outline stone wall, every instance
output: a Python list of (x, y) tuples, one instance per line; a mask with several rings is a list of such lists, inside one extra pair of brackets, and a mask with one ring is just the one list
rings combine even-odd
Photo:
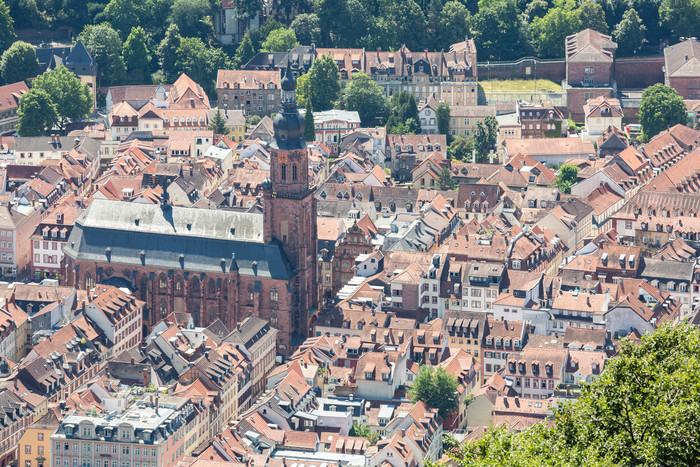
[(513, 61), (491, 62), (479, 62), (477, 65), (478, 71), (478, 75), (482, 80), (495, 79), (548, 79), (555, 82), (559, 82), (565, 79), (566, 73), (566, 64), (564, 60), (546, 60), (532, 57), (528, 57)]
[(657, 83), (664, 83), (664, 74), (663, 70), (664, 64), (664, 56), (652, 56), (650, 57), (638, 57), (616, 58), (614, 69), (614, 74), (618, 89), (631, 89), (635, 88), (642, 89)]

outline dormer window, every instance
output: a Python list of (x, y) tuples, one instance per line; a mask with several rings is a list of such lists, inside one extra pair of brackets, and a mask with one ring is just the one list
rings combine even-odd
[(492, 345), (493, 341), (492, 337), (487, 337), (486, 341), (487, 345)]
[(501, 342), (502, 342), (500, 338), (496, 338), (495, 343), (496, 346), (501, 346)]

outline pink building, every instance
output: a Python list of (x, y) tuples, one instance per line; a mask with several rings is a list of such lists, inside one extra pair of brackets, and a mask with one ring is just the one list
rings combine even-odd
[(30, 206), (18, 206), (0, 206), (0, 272), (2, 277), (14, 277), (30, 265), (31, 259), (31, 243), (30, 238), (38, 223), (40, 216), (39, 211)]

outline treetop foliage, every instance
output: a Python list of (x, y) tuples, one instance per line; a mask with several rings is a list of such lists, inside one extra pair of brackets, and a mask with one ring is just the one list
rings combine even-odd
[(624, 339), (619, 356), (607, 361), (606, 369), (593, 383), (584, 385), (580, 399), (560, 404), (555, 410), (552, 425), (538, 424), (522, 433), (513, 433), (500, 429), (491, 430), (477, 442), (462, 445), (451, 453), (460, 466), (489, 466), (498, 465), (521, 466), (625, 466), (642, 465), (690, 466), (700, 464), (700, 443), (696, 442), (700, 434), (700, 329), (690, 324), (681, 324), (676, 327), (666, 326), (659, 328), (655, 333), (643, 335), (640, 345)]

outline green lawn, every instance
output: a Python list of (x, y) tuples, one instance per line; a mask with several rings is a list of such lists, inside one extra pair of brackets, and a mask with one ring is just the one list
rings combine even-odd
[(515, 80), (482, 80), (479, 82), (479, 86), (482, 92), (525, 92), (542, 91), (562, 92), (561, 85), (550, 80), (538, 79), (537, 81), (533, 80), (513, 79)]

